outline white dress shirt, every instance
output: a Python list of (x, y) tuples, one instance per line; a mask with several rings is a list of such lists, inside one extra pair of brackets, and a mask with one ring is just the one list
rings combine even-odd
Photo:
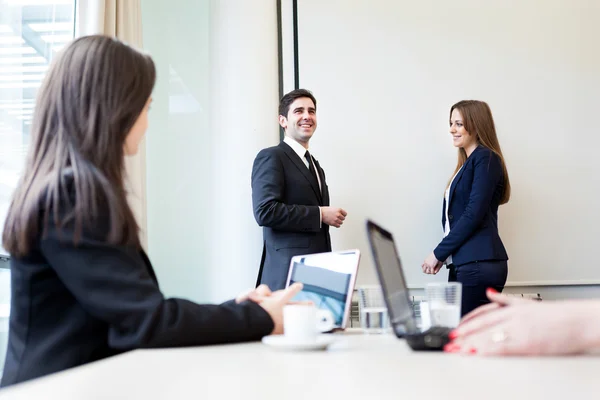
[[(284, 142), (289, 145), (300, 158), (308, 169), (310, 169), (308, 161), (305, 156), (306, 152), (311, 150), (305, 148), (299, 143), (293, 139), (287, 136), (284, 137)], [(311, 162), (313, 163), (313, 167), (317, 173), (317, 178), (320, 190), (322, 190), (321, 185), (320, 177), (317, 169), (313, 159), (312, 152), (311, 155)]]
[[(454, 180), (462, 168), (462, 166), (461, 166), (452, 179), (445, 192), (445, 205), (446, 203), (445, 212), (445, 216), (444, 237), (446, 237), (450, 232), (450, 227), (448, 215), (449, 203), (449, 197), (450, 189)], [(445, 264), (448, 265), (452, 264), (452, 255), (451, 255), (446, 259)]]
[[(308, 161), (305, 157), (306, 151), (310, 151), (291, 137), (285, 136), (283, 140), (286, 144), (290, 146), (299, 157), (307, 168), (310, 169)], [(322, 190), (321, 185), (320, 175), (315, 165), (313, 157), (311, 152), (311, 162), (313, 163), (313, 167), (317, 173), (317, 178), (320, 190)], [(319, 207), (320, 213), (319, 212), (320, 218), (320, 226), (322, 226), (322, 212), (321, 207)]]

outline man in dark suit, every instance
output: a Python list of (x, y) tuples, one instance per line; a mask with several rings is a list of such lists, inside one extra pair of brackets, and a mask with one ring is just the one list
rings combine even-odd
[(343, 209), (329, 206), (330, 200), (324, 172), (317, 160), (309, 153), (309, 142), (317, 128), (316, 107), (316, 100), (309, 90), (297, 89), (283, 96), (279, 106), (279, 122), (285, 133), (285, 138), (279, 145), (261, 150), (254, 161), (252, 176), (252, 196), (254, 215), (258, 224), (263, 227), (263, 251), (257, 284), (265, 283), (273, 290), (284, 288), (291, 258), (296, 255), (317, 253), (331, 251), (331, 243), (328, 226), (341, 227), (347, 214)]

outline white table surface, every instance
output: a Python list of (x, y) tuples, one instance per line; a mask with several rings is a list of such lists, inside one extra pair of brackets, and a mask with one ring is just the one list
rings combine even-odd
[(339, 335), (339, 340), (326, 351), (294, 352), (276, 350), (259, 342), (241, 344), (172, 349), (138, 350), (32, 381), (0, 390), (0, 399), (79, 399), (278, 399), (438, 399), (559, 399), (600, 398), (600, 355), (569, 357), (519, 358), (490, 358), (411, 351), (404, 341), (389, 335), (364, 335), (355, 333)]

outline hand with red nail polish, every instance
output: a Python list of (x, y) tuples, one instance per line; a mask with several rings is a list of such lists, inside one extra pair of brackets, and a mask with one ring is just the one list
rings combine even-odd
[(458, 345), (454, 343), (450, 342), (444, 346), (444, 351), (447, 352), (453, 353), (458, 352), (461, 350), (461, 347)]
[(592, 317), (600, 315), (600, 301), (593, 300), (581, 301), (542, 302), (510, 297), (496, 293), (492, 290), (488, 290), (488, 296), (492, 303), (477, 309), (465, 317), (457, 328), (451, 332), (452, 341), (444, 351), (453, 352), (458, 351), (473, 355), (553, 355), (576, 354), (600, 347), (600, 318)]
[[(485, 305), (477, 308), (470, 313), (463, 317), (461, 321), (461, 325), (465, 323), (471, 319), (482, 315), (488, 312), (496, 310), (501, 307), (512, 305), (521, 304), (527, 304), (533, 300), (515, 297), (511, 297), (500, 294), (493, 288), (488, 288), (486, 292), (489, 299), (490, 299), (491, 303)], [(460, 328), (458, 331), (460, 332)]]

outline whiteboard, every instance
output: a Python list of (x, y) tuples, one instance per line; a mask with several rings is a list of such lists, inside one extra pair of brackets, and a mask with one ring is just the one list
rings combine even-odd
[(376, 282), (363, 223), (369, 217), (394, 233), (410, 287), (419, 287), (429, 282), (448, 279), (445, 269), (436, 278), (421, 273), (420, 264), (442, 238), (441, 213), (443, 192), (457, 160), (448, 131), (449, 106), (462, 99), (486, 100), (492, 109), (512, 184), (512, 199), (499, 210), (500, 233), (509, 254), (509, 285), (600, 284), (600, 262), (595, 251), (600, 245), (600, 216), (598, 197), (600, 190), (600, 132), (598, 118), (600, 102), (600, 1), (592, 0), (447, 0), (397, 1), (302, 0), (298, 2), (298, 48), (299, 86), (312, 90), (318, 101), (318, 126), (310, 148), (326, 172), (333, 206), (344, 207), (350, 215), (341, 229), (332, 229), (333, 249), (358, 248), (365, 254), (361, 262), (358, 284)]

